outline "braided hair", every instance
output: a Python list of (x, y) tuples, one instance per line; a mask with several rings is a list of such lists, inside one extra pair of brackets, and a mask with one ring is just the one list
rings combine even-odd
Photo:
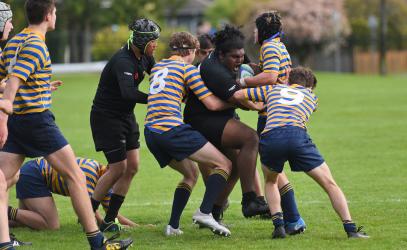
[(220, 52), (224, 54), (227, 53), (232, 50), (236, 49), (240, 49), (244, 48), (244, 40), (245, 38), (243, 34), (239, 29), (235, 27), (230, 25), (226, 25), (223, 29), (215, 33), (214, 42), (215, 46), (215, 50), (218, 54)]
[(269, 12), (264, 13), (257, 17), (255, 22), (258, 32), (258, 43), (261, 45), (264, 41), (265, 40), (275, 35), (282, 35), (276, 33), (281, 33), (282, 29), (282, 26), (281, 17), (278, 11), (271, 11)]
[(159, 38), (161, 29), (159, 25), (153, 21), (149, 19), (145, 18), (139, 18), (141, 19), (136, 19), (128, 25), (131, 32), (130, 36), (128, 40), (128, 45), (129, 47), (131, 43), (132, 44), (138, 48), (140, 51), (143, 55), (148, 44), (148, 43)]

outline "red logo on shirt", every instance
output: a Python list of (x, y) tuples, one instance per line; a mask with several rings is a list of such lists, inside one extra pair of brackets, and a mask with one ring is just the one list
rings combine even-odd
[(135, 72), (134, 75), (134, 79), (137, 80), (138, 80), (139, 77), (138, 72)]

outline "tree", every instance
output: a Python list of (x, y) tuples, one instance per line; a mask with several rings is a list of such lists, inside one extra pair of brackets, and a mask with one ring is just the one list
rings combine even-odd
[(350, 28), (344, 8), (344, 0), (275, 0), (273, 2), (257, 6), (256, 16), (266, 10), (275, 9), (279, 11), (282, 16), (284, 36), (288, 38), (286, 43), (292, 53), (297, 55), (301, 64), (306, 64), (310, 54), (317, 48), (323, 48), (327, 50), (335, 48), (345, 41), (345, 39), (350, 33)]

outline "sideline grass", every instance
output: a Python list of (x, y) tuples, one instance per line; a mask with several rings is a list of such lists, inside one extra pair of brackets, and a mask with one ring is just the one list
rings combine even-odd
[[(203, 192), (203, 183), (199, 181), (184, 212), (181, 223), (184, 235), (177, 238), (164, 238), (162, 231), (169, 218), (173, 191), (180, 178), (177, 173), (168, 169), (161, 170), (145, 145), (143, 135), (141, 137), (141, 168), (135, 179), (121, 211), (124, 215), (142, 225), (122, 234), (134, 238), (134, 249), (322, 249), (407, 249), (407, 194), (406, 190), (407, 166), (407, 78), (403, 76), (361, 76), (319, 73), (317, 91), (320, 107), (312, 117), (309, 126), (311, 136), (330, 166), (336, 180), (346, 194), (354, 220), (363, 225), (372, 238), (368, 240), (347, 240), (343, 231), (342, 226), (331, 207), (328, 199), (324, 192), (304, 174), (287, 172), (294, 187), (300, 211), (308, 226), (305, 234), (283, 240), (271, 240), (272, 225), (270, 221), (243, 218), (240, 211), (241, 194), (238, 185), (231, 197), (231, 205), (225, 216), (225, 221), (231, 228), (232, 236), (227, 239), (214, 236), (208, 231), (195, 229), (191, 223), (192, 214), (199, 205)], [(77, 155), (94, 158), (104, 163), (103, 155), (94, 151), (89, 124), (89, 113), (99, 76), (91, 74), (61, 75), (53, 79), (62, 79), (65, 83), (53, 96), (53, 109), (57, 123), (73, 147)], [(88, 245), (67, 198), (55, 196), (62, 228), (56, 232), (39, 232), (28, 229), (12, 229), (19, 239), (33, 242), (33, 246), (20, 249), (88, 249)], [(254, 127), (257, 119), (255, 112), (240, 112), (241, 119)], [(135, 112), (142, 132), (145, 112), (145, 106), (139, 105)], [(10, 194), (12, 204), (16, 205), (14, 187)]]

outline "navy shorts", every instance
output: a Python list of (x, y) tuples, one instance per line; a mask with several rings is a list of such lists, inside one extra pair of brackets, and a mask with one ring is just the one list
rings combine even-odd
[(50, 191), (46, 184), (46, 181), (44, 177), (41, 173), (41, 171), (35, 160), (32, 160), (27, 162), (21, 167), (20, 172), (20, 176), (18, 181), (16, 184), (16, 193), (17, 199), (24, 199), (33, 198), (48, 197), (52, 196)]
[(181, 161), (188, 157), (200, 149), (208, 142), (200, 133), (195, 130), (193, 130), (191, 126), (187, 124), (183, 124), (169, 130), (165, 132), (160, 134), (155, 132), (150, 131), (146, 126), (144, 130), (145, 140), (147, 145), (150, 151), (154, 156), (162, 168), (169, 164), (172, 159), (174, 159), (177, 161)]
[(266, 126), (267, 116), (260, 115), (258, 116), (257, 127), (257, 133), (260, 138), (261, 134), (265, 127)]
[(43, 156), (47, 156), (57, 151), (67, 145), (68, 143), (55, 123), (55, 118), (51, 111), (49, 110), (39, 113), (17, 115), (15, 114), (11, 115), (8, 120), (8, 137), (2, 151), (26, 156), (31, 158)]
[(274, 128), (261, 136), (259, 150), (261, 163), (271, 170), (277, 172), (282, 172), (285, 162), (288, 161), (292, 171), (300, 171), (307, 172), (321, 165), (324, 161), (316, 146), (312, 141), (305, 129), (299, 127), (289, 126)]

